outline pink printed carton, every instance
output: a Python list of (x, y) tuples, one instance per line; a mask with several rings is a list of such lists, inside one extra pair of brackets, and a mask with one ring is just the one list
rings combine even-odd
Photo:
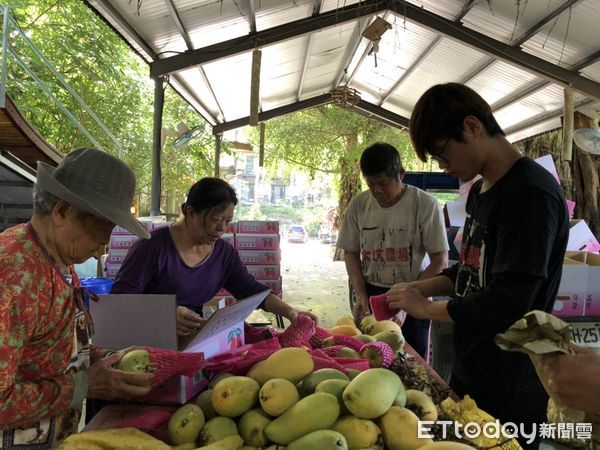
[(279, 278), (280, 274), (280, 265), (249, 265), (245, 267), (251, 275), (252, 274), (256, 279), (269, 280), (275, 280)]
[(279, 264), (281, 260), (281, 252), (279, 249), (274, 251), (260, 250), (238, 250), (238, 254), (242, 262), (246, 265), (265, 265)]
[[(94, 317), (95, 329), (94, 342), (102, 347), (116, 350), (135, 345), (189, 352), (203, 352), (205, 359), (244, 345), (244, 320), (268, 295), (270, 291), (264, 291), (220, 310), (216, 311), (196, 335), (188, 338), (185, 342), (178, 342), (176, 331), (176, 301), (174, 295), (136, 295), (113, 294), (100, 296), (100, 301), (91, 306), (91, 313)], [(204, 389), (208, 383), (201, 370), (192, 377), (182, 376), (174, 376), (155, 388), (146, 396), (138, 401), (165, 404), (184, 404)], [(136, 317), (135, 326), (131, 326), (131, 317)], [(138, 314), (142, 309), (146, 314)]]
[(130, 233), (128, 234), (115, 234), (111, 235), (109, 242), (109, 249), (116, 249), (114, 250), (124, 249), (128, 250), (136, 241), (140, 239), (140, 238)]
[(230, 223), (227, 229), (226, 233), (234, 234), (238, 232), (238, 222), (230, 222)]
[(571, 257), (565, 257), (563, 264), (561, 280), (552, 313), (556, 316), (575, 317), (584, 315), (585, 301), (588, 277), (588, 266), (581, 259), (586, 257), (576, 252), (567, 255)]
[(279, 221), (239, 221), (237, 233), (242, 234), (279, 234)]
[(278, 234), (237, 234), (235, 237), (235, 248), (238, 250), (271, 250), (271, 251), (279, 249), (280, 237)]
[(257, 281), (264, 285), (268, 288), (272, 290), (274, 293), (280, 297), (282, 296), (282, 279), (280, 276), (278, 279), (274, 280), (273, 279), (267, 280), (261, 279), (257, 279)]
[(586, 297), (585, 316), (600, 316), (600, 255), (588, 252), (586, 261), (588, 265), (588, 279)]

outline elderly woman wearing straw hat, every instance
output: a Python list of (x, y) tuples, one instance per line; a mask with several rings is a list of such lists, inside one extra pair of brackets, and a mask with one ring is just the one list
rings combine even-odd
[(152, 374), (128, 374), (112, 367), (121, 357), (123, 353), (111, 354), (89, 344), (93, 325), (83, 301), (83, 293), (72, 266), (91, 257), (99, 246), (107, 243), (113, 227), (117, 224), (144, 238), (150, 236), (129, 212), (136, 186), (134, 174), (123, 162), (99, 150), (88, 148), (74, 151), (66, 156), (57, 169), (39, 161), (34, 194), (34, 211), (30, 222), (13, 227), (0, 234), (0, 448), (49, 448), (58, 440), (76, 430), (83, 398), (129, 398), (146, 394), (150, 389)]
[[(177, 294), (177, 331), (179, 336), (186, 336), (202, 326), (201, 310), (203, 304), (213, 298), (223, 286), (237, 298), (241, 299), (268, 289), (249, 274), (236, 251), (221, 238), (233, 218), (234, 208), (238, 201), (235, 191), (225, 180), (207, 177), (198, 181), (192, 186), (182, 207), (183, 218), (169, 227), (156, 230), (152, 233), (152, 239), (148, 241), (138, 241), (131, 248), (119, 272), (111, 292), (127, 294)], [(316, 321), (317, 317), (311, 313), (299, 311), (284, 302), (271, 292), (262, 305), (265, 310), (289, 319), (294, 325), (300, 314), (305, 314)]]

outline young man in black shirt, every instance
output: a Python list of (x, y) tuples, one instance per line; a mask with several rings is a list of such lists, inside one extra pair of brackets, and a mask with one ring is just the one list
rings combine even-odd
[[(455, 323), (454, 358), (451, 386), (460, 395), (468, 394), (475, 399), (479, 406), (503, 422), (524, 423), (528, 434), (538, 424), (546, 421), (547, 396), (528, 357), (521, 353), (501, 351), (494, 343), (495, 335), (504, 331), (527, 312), (535, 309), (550, 312), (556, 297), (568, 235), (568, 216), (565, 200), (560, 186), (548, 171), (521, 153), (510, 144), (492, 114), (490, 106), (476, 93), (464, 85), (450, 83), (431, 87), (415, 104), (410, 123), (410, 135), (418, 157), (425, 162), (430, 155), (448, 173), (468, 182), (478, 174), (483, 177), (473, 185), (468, 197), (459, 263), (431, 279), (393, 286), (388, 295), (388, 302), (391, 308), (403, 309), (413, 317)], [(428, 302), (427, 297), (435, 295), (452, 295), (450, 301)], [(534, 448), (538, 445), (526, 444), (521, 440), (525, 448)]]

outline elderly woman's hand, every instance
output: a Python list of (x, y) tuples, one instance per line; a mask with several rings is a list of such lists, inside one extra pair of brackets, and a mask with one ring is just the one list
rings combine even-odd
[(121, 351), (101, 359), (91, 365), (87, 371), (88, 387), (87, 397), (107, 400), (120, 399), (130, 399), (148, 394), (152, 387), (153, 373), (134, 373), (121, 371), (113, 367), (121, 359), (125, 352)]

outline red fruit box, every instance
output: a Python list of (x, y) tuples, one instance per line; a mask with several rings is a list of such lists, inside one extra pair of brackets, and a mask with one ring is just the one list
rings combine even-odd
[(235, 248), (239, 250), (279, 250), (280, 238), (278, 234), (237, 234), (235, 237)]
[(140, 238), (130, 233), (128, 234), (115, 234), (111, 235), (109, 243), (109, 249), (129, 249), (136, 241), (140, 239)]
[(279, 250), (274, 251), (260, 250), (238, 250), (238, 254), (242, 262), (246, 265), (265, 265), (279, 264), (281, 260), (281, 251)]
[(280, 265), (249, 265), (245, 267), (251, 275), (252, 274), (256, 279), (269, 280), (277, 280), (280, 276)]
[(238, 222), (231, 222), (228, 227), (227, 229), (227, 233), (234, 234), (238, 232)]
[(275, 294), (281, 297), (282, 295), (282, 279), (280, 276), (278, 279), (272, 280), (257, 279), (258, 282), (264, 285), (268, 288), (272, 290)]
[(239, 221), (237, 233), (242, 234), (279, 234), (279, 221)]

